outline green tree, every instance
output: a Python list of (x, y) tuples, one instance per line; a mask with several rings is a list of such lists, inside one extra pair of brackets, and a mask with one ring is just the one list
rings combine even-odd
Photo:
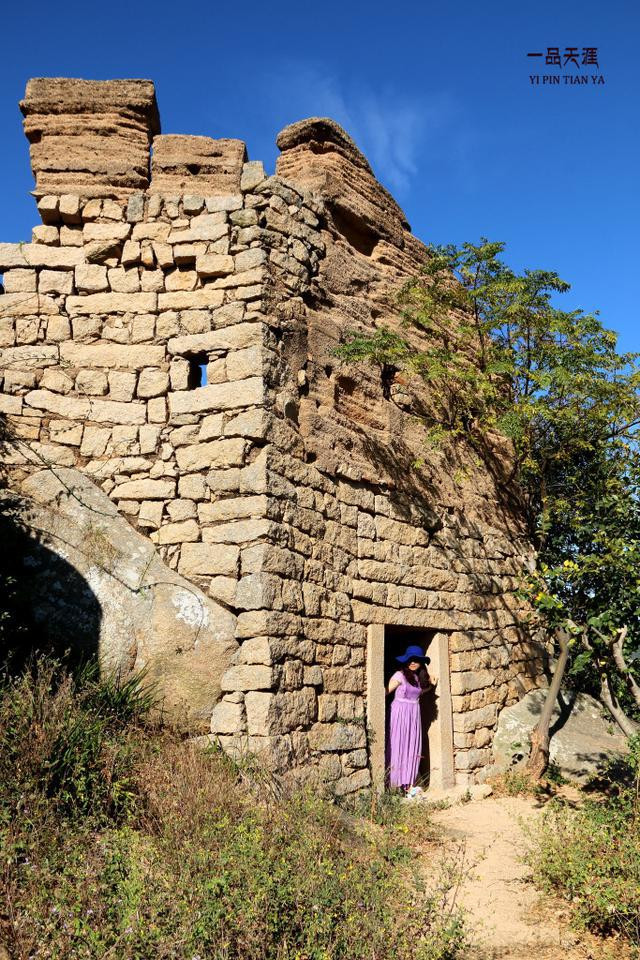
[(432, 436), (465, 439), (475, 446), (492, 431), (510, 438), (513, 450), (513, 476), (524, 493), (530, 535), (538, 551), (538, 564), (527, 591), (545, 624), (569, 650), (573, 678), (608, 698), (614, 709), (640, 705), (634, 694), (635, 652), (640, 645), (640, 460), (638, 428), (640, 424), (640, 368), (637, 353), (618, 353), (616, 334), (604, 327), (598, 315), (559, 309), (556, 298), (570, 288), (555, 272), (536, 269), (517, 274), (501, 258), (505, 245), (481, 239), (480, 243), (430, 248), (422, 272), (405, 286), (399, 297), (401, 322), (397, 331), (382, 327), (372, 335), (352, 335), (337, 353), (346, 361), (373, 361), (382, 372), (401, 368), (427, 380), (432, 403), (431, 420), (424, 425)]

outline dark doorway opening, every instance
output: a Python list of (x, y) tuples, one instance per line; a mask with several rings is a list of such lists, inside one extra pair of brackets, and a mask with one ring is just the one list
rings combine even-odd
[[(402, 669), (402, 665), (395, 658), (403, 654), (409, 645), (419, 645), (433, 661), (429, 647), (436, 631), (398, 626), (386, 626), (384, 642), (384, 682), (385, 692), (393, 674)], [(417, 784), (425, 788), (430, 785), (431, 761), (429, 747), (429, 731), (431, 724), (438, 718), (436, 691), (432, 688), (420, 698), (420, 708), (422, 728), (422, 751)], [(393, 695), (385, 697), (385, 766), (388, 771), (389, 759), (389, 742), (390, 709)], [(432, 663), (427, 669), (433, 674)]]

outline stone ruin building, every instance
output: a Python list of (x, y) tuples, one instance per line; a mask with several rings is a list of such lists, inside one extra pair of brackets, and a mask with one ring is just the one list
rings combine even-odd
[(430, 709), (426, 770), (432, 784), (473, 783), (486, 775), (499, 710), (543, 682), (543, 650), (527, 637), (522, 605), (513, 592), (530, 550), (497, 438), (493, 469), (460, 444), (454, 452), (428, 448), (420, 415), (428, 403), (423, 386), (401, 377), (384, 384), (375, 365), (347, 366), (334, 353), (349, 332), (399, 324), (395, 293), (420, 267), (426, 251), (352, 139), (331, 119), (307, 119), (280, 132), (275, 176), (269, 176), (239, 140), (162, 134), (153, 83), (139, 80), (33, 79), (21, 104), (41, 218), (29, 243), (0, 243), (2, 382), (0, 409), (12, 438), (6, 446), (11, 491), (19, 497), (31, 536), (24, 562), (42, 629), (85, 645), (111, 670), (145, 670), (159, 685), (166, 709), (183, 714), (194, 731), (214, 734), (225, 749), (258, 753), (279, 773), (325, 782), (338, 796), (383, 782), (385, 730), (384, 684), (407, 641), (426, 645), (439, 684)]

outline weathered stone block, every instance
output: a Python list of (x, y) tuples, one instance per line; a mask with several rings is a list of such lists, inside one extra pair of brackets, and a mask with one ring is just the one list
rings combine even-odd
[(244, 164), (242, 169), (242, 173), (240, 183), (240, 187), (243, 192), (252, 190), (266, 178), (262, 161), (252, 161)]
[(37, 293), (5, 293), (0, 299), (0, 317), (28, 317), (46, 314), (58, 314), (58, 306), (53, 298)]
[(0, 393), (0, 413), (7, 415), (19, 415), (22, 413), (23, 403), (22, 398)]
[(235, 270), (239, 273), (241, 273), (255, 269), (265, 264), (267, 257), (265, 250), (258, 247), (241, 252), (235, 256)]
[(157, 541), (160, 545), (173, 544), (198, 541), (200, 536), (200, 531), (197, 522), (193, 519), (189, 519), (184, 521), (165, 524), (158, 530)]
[(262, 377), (253, 377), (242, 381), (229, 383), (212, 384), (193, 390), (181, 392), (174, 392), (169, 394), (169, 408), (172, 416), (185, 413), (192, 413), (225, 410), (239, 407), (255, 405), (263, 402), (265, 391), (265, 385)]
[(107, 293), (98, 293), (85, 296), (69, 296), (66, 302), (68, 312), (73, 315), (84, 314), (99, 314), (103, 315), (119, 313), (148, 313), (156, 311), (158, 295), (154, 293), (133, 293), (129, 294)]
[(264, 352), (262, 346), (255, 346), (229, 353), (226, 360), (226, 370), (227, 376), (230, 381), (239, 381), (260, 375), (262, 373)]
[(459, 695), (482, 689), (492, 685), (495, 680), (495, 676), (493, 672), (488, 670), (479, 670), (460, 673), (453, 673), (451, 679), (451, 691), (452, 695)]
[(167, 392), (169, 385), (169, 376), (167, 372), (156, 368), (148, 367), (143, 369), (140, 373), (137, 386), (137, 396), (141, 398), (149, 398), (162, 395)]
[(456, 753), (455, 764), (457, 770), (466, 771), (475, 769), (490, 762), (491, 758), (491, 751), (489, 748), (479, 749), (470, 749), (465, 751), (461, 750)]
[(162, 500), (173, 498), (175, 494), (175, 481), (167, 480), (142, 479), (138, 480), (125, 481), (117, 487), (117, 495), (119, 499), (154, 500)]
[(106, 374), (100, 370), (84, 369), (79, 371), (75, 381), (76, 391), (81, 394), (92, 396), (101, 396), (107, 393), (108, 385)]
[(71, 270), (84, 261), (83, 251), (79, 248), (72, 248), (52, 247), (41, 244), (22, 244), (0, 243), (0, 272), (13, 267), (26, 267), (41, 268), (46, 267)]
[(97, 264), (82, 264), (75, 267), (75, 285), (79, 291), (90, 293), (95, 293), (108, 290), (107, 267)]
[(343, 796), (369, 787), (371, 783), (371, 777), (369, 769), (362, 769), (338, 780), (332, 783), (332, 791), (337, 796)]
[(244, 707), (242, 703), (229, 702), (225, 697), (214, 706), (211, 718), (211, 732), (215, 734), (237, 734), (245, 731), (245, 724)]
[(51, 420), (49, 424), (49, 432), (51, 441), (55, 443), (59, 443), (72, 446), (80, 446), (83, 433), (83, 428), (82, 424), (74, 424), (64, 420), (60, 421)]
[(92, 241), (115, 240), (119, 242), (123, 242), (130, 236), (132, 227), (130, 223), (86, 223), (83, 228), (83, 237), (85, 244)]
[(245, 496), (220, 499), (213, 502), (200, 505), (198, 512), (201, 522), (206, 524), (251, 517), (266, 517), (268, 502), (267, 496)]
[(265, 271), (262, 266), (252, 270), (248, 270), (241, 273), (233, 273), (225, 277), (220, 277), (212, 283), (212, 289), (228, 289), (238, 287), (243, 287), (256, 285), (260, 286), (263, 282), (265, 278)]
[(132, 400), (135, 391), (136, 381), (136, 374), (118, 370), (111, 370), (108, 374), (109, 392), (112, 399), (123, 402), (128, 402)]
[(132, 346), (108, 343), (88, 344), (64, 343), (60, 349), (61, 360), (72, 367), (95, 368), (112, 368), (141, 369), (154, 365), (159, 366), (163, 363), (165, 356), (164, 348), (160, 346), (146, 345), (136, 345)]
[(302, 622), (300, 617), (284, 612), (259, 610), (242, 612), (238, 617), (236, 629), (237, 639), (259, 636), (299, 636), (302, 631)]
[(37, 274), (35, 270), (23, 269), (15, 269), (7, 271), (4, 275), (4, 283), (5, 293), (15, 293), (36, 292), (37, 282)]
[(208, 277), (218, 277), (225, 276), (233, 272), (234, 268), (234, 261), (232, 257), (228, 256), (212, 254), (207, 254), (198, 257), (196, 261), (196, 271), (199, 276)]
[(56, 342), (61, 342), (70, 339), (71, 335), (71, 326), (69, 320), (63, 316), (53, 316), (47, 321), (46, 336), (49, 341)]
[(137, 267), (132, 267), (128, 268), (122, 267), (108, 269), (108, 275), (109, 287), (113, 292), (122, 293), (135, 293), (140, 291), (140, 277)]
[(353, 750), (357, 748), (366, 746), (366, 737), (364, 728), (360, 726), (342, 723), (319, 723), (314, 724), (309, 732), (309, 745), (312, 750), (324, 752), (333, 751)]
[(226, 439), (182, 447), (177, 450), (176, 457), (179, 468), (183, 473), (202, 469), (239, 466), (243, 461), (245, 442), (242, 438)]
[(205, 527), (203, 531), (203, 540), (208, 543), (245, 543), (265, 537), (269, 534), (272, 525), (270, 520), (255, 518), (224, 523), (209, 527)]
[(210, 577), (208, 592), (211, 597), (228, 606), (235, 606), (235, 595), (236, 581), (235, 577), (217, 576)]
[(223, 301), (223, 295), (222, 291), (208, 288), (203, 290), (167, 292), (158, 294), (158, 307), (159, 311), (170, 310), (201, 310), (220, 307)]
[(107, 444), (111, 436), (111, 430), (107, 428), (102, 428), (91, 426), (86, 426), (84, 430), (80, 452), (82, 456), (91, 457), (99, 457), (103, 455), (106, 449)]
[(223, 676), (221, 683), (222, 691), (242, 691), (269, 690), (274, 684), (274, 672), (271, 667), (263, 665), (240, 665), (229, 667)]
[(219, 321), (228, 319), (232, 326), (223, 326), (219, 329), (212, 330), (206, 333), (183, 336), (172, 338), (168, 341), (167, 350), (171, 355), (192, 354), (201, 352), (224, 351), (233, 351), (257, 345), (262, 344), (264, 335), (264, 326), (259, 323), (237, 323), (242, 309), (239, 304), (228, 305), (230, 309), (222, 308), (226, 313), (221, 317), (221, 311), (214, 314), (214, 320)]
[(213, 575), (231, 576), (237, 573), (239, 557), (239, 550), (237, 546), (232, 546), (219, 544), (193, 543), (185, 543), (182, 548), (180, 555), (179, 572), (186, 576)]
[(252, 637), (243, 641), (234, 660), (238, 664), (261, 664), (272, 665), (274, 661), (274, 650), (275, 642), (267, 637)]
[(64, 394), (70, 393), (74, 385), (74, 381), (61, 370), (45, 369), (39, 383), (41, 389), (45, 389)]
[(149, 529), (158, 529), (161, 524), (164, 505), (162, 501), (145, 501), (141, 503), (138, 518), (138, 526)]
[(255, 573), (244, 576), (239, 580), (236, 591), (236, 607), (241, 610), (258, 609), (277, 609), (282, 606), (281, 599), (281, 582), (279, 578), (267, 573)]
[(209, 494), (204, 476), (197, 474), (182, 476), (179, 479), (179, 495), (184, 498), (191, 499), (198, 501), (206, 499)]
[[(324, 681), (324, 689), (328, 692), (361, 692), (364, 687), (364, 671), (359, 668), (353, 668), (345, 666), (328, 668), (323, 671)], [(335, 632), (335, 628), (332, 624), (329, 628), (329, 634)], [(329, 635), (326, 639), (330, 639)]]
[(241, 208), (243, 204), (243, 197), (239, 192), (233, 194), (206, 196), (206, 208), (211, 213), (222, 211), (228, 212), (236, 210)]

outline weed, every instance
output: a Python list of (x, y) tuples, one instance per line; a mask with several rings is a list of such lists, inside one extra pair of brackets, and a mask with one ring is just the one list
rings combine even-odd
[(416, 828), (400, 805), (373, 794), (352, 806), (352, 814), (308, 791), (273, 790), (248, 757), (236, 763), (214, 748), (205, 750), (171, 730), (147, 725), (151, 694), (139, 683), (103, 682), (91, 671), (74, 680), (49, 661), (0, 688), (0, 893), (3, 903), (2, 933), (15, 960), (73, 957), (79, 960), (141, 960), (150, 956), (189, 960), (370, 960), (456, 960), (466, 949), (465, 932), (453, 898), (454, 874), (444, 869), (436, 885), (425, 889), (414, 875)]
[(582, 808), (575, 810), (553, 801), (545, 812), (540, 826), (531, 832), (528, 859), (533, 869), (534, 880), (543, 890), (554, 890), (570, 902), (575, 924), (598, 933), (622, 935), (636, 947), (640, 946), (640, 822), (638, 806), (638, 781), (640, 769), (640, 738), (632, 738), (628, 757), (611, 766), (609, 771), (608, 794), (603, 799), (587, 801)]
[(83, 550), (87, 557), (103, 569), (110, 572), (114, 570), (120, 552), (111, 541), (103, 528), (90, 521), (85, 527), (83, 538)]
[(496, 793), (504, 793), (510, 796), (527, 795), (536, 795), (540, 789), (525, 770), (512, 769), (506, 771), (503, 775), (492, 781), (492, 785)]

